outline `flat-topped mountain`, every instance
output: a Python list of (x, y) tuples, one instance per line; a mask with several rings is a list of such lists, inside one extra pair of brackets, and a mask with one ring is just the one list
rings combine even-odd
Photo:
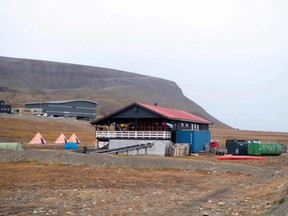
[(156, 103), (161, 106), (184, 110), (202, 117), (218, 125), (226, 127), (228, 126), (206, 112), (203, 108), (191, 100), (184, 96), (182, 91), (175, 82), (159, 78), (128, 72), (112, 69), (64, 63), (34, 60), (0, 57), (0, 99), (4, 99), (7, 104), (11, 104), (15, 107), (23, 107), (23, 103), (34, 102), (39, 102), (60, 100), (83, 99), (92, 100), (98, 102), (97, 111), (97, 116), (101, 117), (135, 101), (152, 104)]

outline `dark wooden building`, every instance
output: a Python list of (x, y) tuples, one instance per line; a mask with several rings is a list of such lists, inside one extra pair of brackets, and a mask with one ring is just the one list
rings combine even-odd
[[(131, 143), (131, 140), (146, 140), (147, 142), (153, 140), (164, 140), (175, 143), (177, 135), (177, 131), (209, 131), (209, 126), (210, 122), (200, 117), (185, 111), (168, 108), (155, 105), (151, 105), (135, 102), (117, 111), (91, 122), (91, 124), (95, 126), (96, 134), (96, 142), (109, 142), (117, 140), (117, 143), (121, 143), (121, 140), (125, 140), (126, 143)], [(210, 132), (209, 134), (209, 140), (210, 138)]]
[(0, 113), (9, 113), (10, 115), (11, 111), (11, 105), (4, 104), (6, 103), (2, 100), (0, 100)]

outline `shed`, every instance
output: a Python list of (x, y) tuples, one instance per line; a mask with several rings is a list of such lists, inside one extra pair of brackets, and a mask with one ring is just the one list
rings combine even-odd
[(209, 149), (210, 147), (210, 131), (202, 130), (204, 131), (176, 131), (176, 143), (186, 143), (190, 144), (190, 152), (193, 153), (194, 153), (206, 150), (205, 148), (205, 144), (209, 145)]

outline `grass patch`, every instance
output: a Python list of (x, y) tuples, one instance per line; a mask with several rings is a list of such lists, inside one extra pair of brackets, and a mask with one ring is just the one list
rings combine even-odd
[(286, 198), (284, 197), (283, 197), (279, 199), (274, 201), (273, 204), (275, 204), (279, 205), (285, 202)]

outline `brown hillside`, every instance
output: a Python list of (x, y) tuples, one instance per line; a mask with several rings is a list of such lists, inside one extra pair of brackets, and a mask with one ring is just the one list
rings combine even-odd
[[(89, 122), (63, 118), (50, 118), (27, 116), (0, 114), (0, 142), (18, 142), (26, 145), (34, 136), (39, 131), (49, 144), (53, 144), (58, 136), (63, 132), (68, 139), (75, 132), (83, 145), (93, 146), (93, 142), (95, 139), (95, 133), (94, 128)], [(288, 133), (277, 132), (249, 131), (243, 130), (229, 129), (217, 126), (211, 126), (210, 129), (212, 139), (219, 140), (220, 144), (220, 148), (224, 148), (225, 140), (228, 139), (259, 139), (265, 142), (272, 142), (286, 144), (288, 147)]]
[(228, 127), (226, 125), (209, 114), (200, 106), (183, 95), (182, 91), (175, 82), (158, 78), (122, 71), (104, 68), (62, 63), (34, 60), (18, 59), (14, 58), (0, 57), (0, 98), (11, 104), (15, 107), (22, 107), (24, 103), (33, 102), (39, 102), (55, 100), (84, 99), (92, 100), (99, 103), (97, 112), (98, 118), (114, 111), (135, 101), (153, 104), (155, 102), (162, 106), (185, 110), (200, 116), (212, 122), (217, 125)]

